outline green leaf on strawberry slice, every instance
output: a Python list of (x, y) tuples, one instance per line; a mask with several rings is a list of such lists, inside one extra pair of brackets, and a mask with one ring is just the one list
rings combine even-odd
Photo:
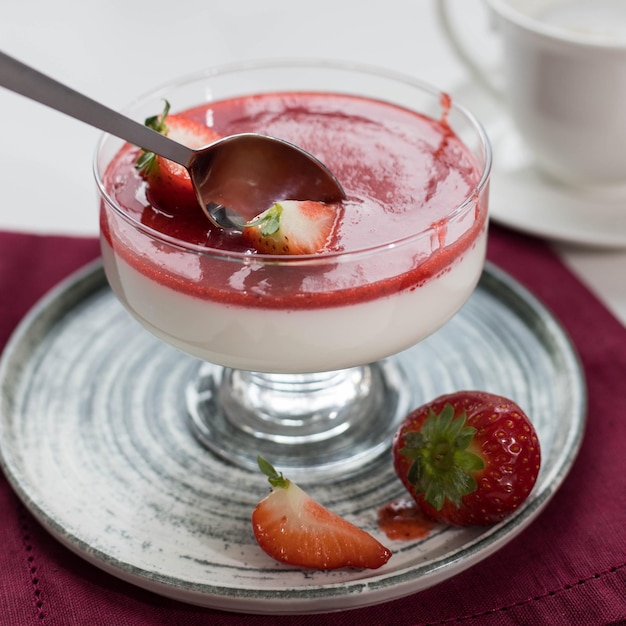
[(257, 217), (246, 224), (246, 227), (251, 227), (260, 226), (262, 236), (267, 237), (277, 232), (280, 227), (280, 221), (283, 210), (282, 204), (274, 202), (272, 206)]
[[(168, 100), (164, 100), (164, 106), (163, 110), (160, 114), (146, 118), (144, 124), (150, 128), (161, 134), (166, 135), (168, 134), (168, 127), (165, 121), (170, 111), (170, 104)], [(155, 164), (157, 155), (153, 152), (142, 150), (137, 159), (134, 167), (141, 173), (144, 174), (150, 171)]]
[(276, 488), (285, 488), (288, 486), (289, 480), (284, 477), (283, 474), (278, 472), (271, 463), (261, 456), (257, 456), (257, 463), (260, 469), (268, 478), (269, 483)]

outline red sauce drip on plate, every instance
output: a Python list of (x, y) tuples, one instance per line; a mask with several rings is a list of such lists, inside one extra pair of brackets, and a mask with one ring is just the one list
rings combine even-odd
[(407, 498), (402, 498), (390, 502), (382, 506), (378, 512), (378, 523), (379, 527), (386, 535), (390, 540), (413, 540), (426, 537), (435, 525), (435, 523), (424, 516), (419, 509), (414, 501)]

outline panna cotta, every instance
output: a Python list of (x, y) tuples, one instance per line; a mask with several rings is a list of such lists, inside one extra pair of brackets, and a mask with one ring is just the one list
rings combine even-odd
[(224, 366), (262, 372), (303, 373), (338, 369), (373, 362), (412, 346), (440, 327), (458, 311), (475, 287), (484, 265), (487, 228), (487, 197), (483, 164), (448, 125), (449, 102), (444, 97), (435, 118), (386, 101), (337, 93), (284, 91), (224, 99), (188, 109), (181, 114), (208, 125), (221, 135), (255, 131), (289, 140), (314, 154), (331, 169), (343, 186), (348, 198), (341, 205), (332, 248), (315, 255), (280, 257), (259, 254), (247, 246), (239, 234), (226, 233), (212, 226), (200, 210), (179, 212), (150, 204), (145, 181), (133, 167), (140, 149), (126, 144), (113, 155), (101, 175), (101, 245), (105, 271), (116, 296), (145, 327), (172, 346), (201, 359)]

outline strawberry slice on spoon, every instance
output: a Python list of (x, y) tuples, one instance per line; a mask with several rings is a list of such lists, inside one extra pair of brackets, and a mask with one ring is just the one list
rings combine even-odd
[(260, 547), (270, 556), (280, 562), (304, 568), (327, 570), (343, 568), (379, 568), (388, 561), (392, 553), (371, 535), (321, 505), (294, 483), (277, 472), (269, 462), (259, 456), (258, 465), (268, 478), (273, 491), (255, 507), (252, 516), (253, 532)]

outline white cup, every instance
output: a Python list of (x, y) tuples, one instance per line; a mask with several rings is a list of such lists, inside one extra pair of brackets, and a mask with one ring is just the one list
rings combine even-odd
[(538, 167), (546, 173), (566, 184), (589, 188), (626, 187), (626, 0), (486, 0), (502, 43), (501, 67), (504, 79), (502, 89), (491, 80), (489, 70), (476, 60), (452, 25), (451, 8), (446, 0), (439, 0), (439, 14), (453, 48), (477, 79), (491, 90), (501, 95), (520, 134), (534, 156)]

